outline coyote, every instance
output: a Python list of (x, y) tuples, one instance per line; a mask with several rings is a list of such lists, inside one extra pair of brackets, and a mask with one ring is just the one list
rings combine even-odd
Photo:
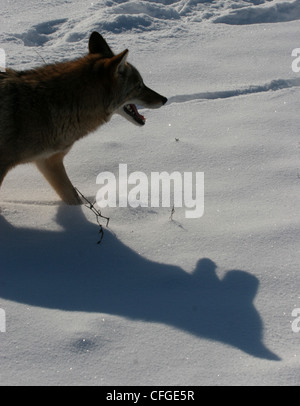
[(119, 113), (133, 123), (140, 126), (145, 125), (145, 117), (139, 113), (136, 104), (149, 108), (159, 108), (167, 102), (167, 98), (148, 88), (136, 68), (127, 62), (128, 49), (115, 55), (103, 37), (94, 31), (89, 38), (89, 54), (75, 60), (52, 64), (24, 71), (7, 70), (0, 73), (0, 187), (7, 172), (16, 165), (29, 162), (33, 162), (65, 203), (73, 205), (82, 203), (81, 199), (67, 175), (63, 162), (64, 157), (70, 150), (74, 142), (95, 130), (101, 125), (109, 121), (114, 113)]

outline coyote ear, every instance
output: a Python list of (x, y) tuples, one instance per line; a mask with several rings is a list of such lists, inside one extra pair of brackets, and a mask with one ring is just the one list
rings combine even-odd
[(114, 54), (109, 46), (103, 37), (98, 32), (94, 31), (91, 35), (89, 39), (89, 53), (92, 54), (100, 54), (106, 57), (112, 57), (115, 55)]
[(126, 50), (110, 59), (109, 67), (116, 73), (122, 73), (122, 72), (124, 69), (128, 54), (128, 49), (126, 49)]

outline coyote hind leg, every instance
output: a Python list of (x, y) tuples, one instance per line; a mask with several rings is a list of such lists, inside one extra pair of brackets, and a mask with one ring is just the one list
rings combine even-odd
[(67, 175), (63, 162), (63, 159), (67, 152), (59, 152), (45, 159), (40, 159), (35, 161), (37, 167), (47, 180), (64, 202), (70, 205), (76, 205), (83, 204), (79, 196)]

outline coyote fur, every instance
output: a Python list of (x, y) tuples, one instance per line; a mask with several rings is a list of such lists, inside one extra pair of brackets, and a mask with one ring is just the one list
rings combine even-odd
[(34, 69), (23, 71), (16, 71), (8, 69), (0, 74), (0, 187), (7, 172), (18, 164), (34, 162), (38, 168), (63, 201), (68, 204), (82, 204), (81, 199), (68, 177), (62, 160), (75, 142), (108, 121), (114, 113), (118, 113), (137, 125), (145, 125), (145, 118), (137, 110), (136, 104), (149, 108), (157, 108), (168, 102), (166, 98), (147, 87), (137, 69), (127, 62), (128, 49), (115, 55), (100, 33), (92, 32), (89, 41), (89, 53), (81, 58), (71, 61), (47, 65)]

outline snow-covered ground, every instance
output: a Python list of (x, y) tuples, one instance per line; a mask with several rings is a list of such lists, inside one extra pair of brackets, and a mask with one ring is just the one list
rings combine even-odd
[[(6, 332), (0, 332), (0, 385), (300, 385), (300, 332), (296, 333), (300, 304), (299, 250), (300, 224), (300, 140), (299, 136), (300, 74), (292, 71), (292, 50), (300, 47), (300, 1), (254, 0), (147, 0), (143, 1), (109, 0), (104, 1), (68, 0), (42, 1), (0, 0), (0, 48), (5, 49), (7, 66), (17, 69), (27, 69), (41, 64), (75, 58), (86, 53), (89, 35), (94, 29), (102, 33), (116, 53), (129, 48), (129, 61), (137, 67), (148, 85), (170, 99), (160, 110), (142, 110), (148, 121), (142, 129), (132, 125), (117, 115), (110, 123), (76, 144), (66, 159), (68, 174), (81, 193), (94, 199), (98, 189), (96, 178), (100, 172), (109, 171), (117, 176), (119, 164), (128, 164), (128, 172), (141, 171), (149, 176), (153, 171), (205, 172), (205, 212), (200, 219), (185, 218), (185, 208), (177, 208), (170, 220), (171, 207), (103, 208), (102, 213), (111, 219), (101, 244), (97, 245), (99, 228), (92, 212), (86, 207), (70, 207), (63, 205), (33, 165), (19, 166), (8, 174), (0, 191), (0, 307), (6, 314)], [(0, 311), (0, 326), (5, 324)]]

